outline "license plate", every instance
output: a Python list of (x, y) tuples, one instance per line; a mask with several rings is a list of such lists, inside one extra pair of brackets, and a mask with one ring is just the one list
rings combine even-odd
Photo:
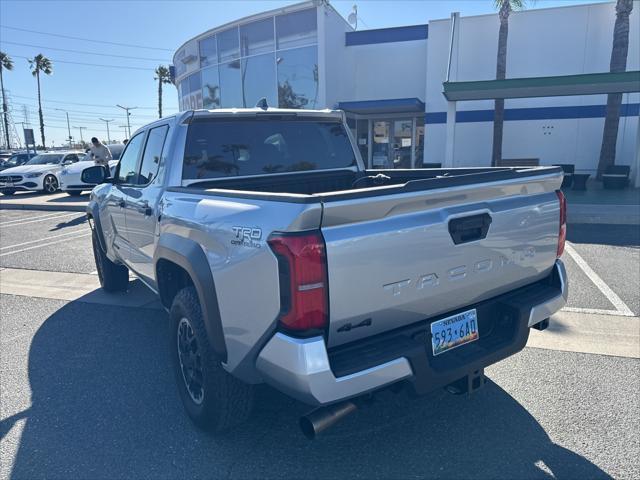
[(479, 338), (477, 315), (476, 309), (472, 309), (437, 321), (431, 324), (432, 344), (433, 355), (435, 356), (457, 347), (476, 340)]

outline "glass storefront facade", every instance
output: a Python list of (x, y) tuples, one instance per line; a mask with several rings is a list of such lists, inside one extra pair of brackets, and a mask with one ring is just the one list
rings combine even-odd
[(198, 47), (200, 69), (180, 81), (178, 87), (181, 110), (204, 108), (210, 109), (254, 107), (261, 98), (266, 98), (269, 105), (284, 108), (319, 108), (318, 43), (317, 13), (316, 7), (266, 18), (231, 27), (199, 40)]
[(363, 160), (368, 168), (383, 169), (398, 168), (402, 169), (423, 167), (423, 157), (425, 132), (424, 115), (412, 116), (393, 116), (389, 117), (373, 115), (351, 117), (347, 114), (351, 130)]

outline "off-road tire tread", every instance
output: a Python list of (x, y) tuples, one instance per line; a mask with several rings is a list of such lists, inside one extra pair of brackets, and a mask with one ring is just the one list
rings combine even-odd
[(209, 341), (204, 322), (196, 287), (190, 286), (179, 291), (173, 301), (170, 313), (172, 322), (171, 337), (171, 345), (175, 368), (177, 382), (183, 402), (189, 402), (195, 406), (188, 394), (181, 375), (176, 346), (176, 331), (179, 320), (184, 316), (189, 319), (201, 349), (202, 353), (205, 398), (200, 408), (186, 408), (187, 412), (194, 423), (201, 429), (213, 432), (223, 432), (246, 421), (250, 416), (253, 405), (253, 387), (239, 380), (224, 370)]
[(129, 270), (123, 265), (118, 265), (110, 260), (102, 249), (98, 240), (96, 231), (92, 230), (92, 242), (94, 257), (100, 283), (103, 289), (108, 292), (123, 292), (127, 290), (129, 285)]

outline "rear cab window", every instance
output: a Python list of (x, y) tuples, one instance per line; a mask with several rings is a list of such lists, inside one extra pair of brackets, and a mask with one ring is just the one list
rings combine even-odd
[(304, 171), (346, 168), (356, 166), (356, 157), (347, 133), (340, 119), (311, 117), (292, 117), (285, 119), (265, 115), (258, 118), (199, 118), (192, 120), (187, 135), (182, 177), (185, 184), (200, 180)]

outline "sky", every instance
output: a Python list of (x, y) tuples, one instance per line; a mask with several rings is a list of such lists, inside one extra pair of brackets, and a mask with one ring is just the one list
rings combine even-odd
[[(13, 122), (25, 122), (24, 111), (39, 140), (36, 83), (29, 70), (26, 58), (42, 53), (53, 61), (54, 73), (41, 79), (47, 146), (63, 144), (68, 136), (66, 114), (69, 114), (72, 136), (86, 139), (95, 136), (107, 140), (106, 123), (99, 119), (113, 120), (109, 124), (111, 140), (125, 138), (126, 115), (116, 104), (138, 108), (131, 111), (131, 131), (157, 118), (157, 86), (153, 71), (158, 65), (169, 64), (176, 49), (186, 41), (209, 29), (246, 16), (299, 2), (246, 0), (224, 1), (173, 1), (169, 0), (125, 1), (59, 1), (1, 0), (0, 5), (0, 50), (11, 55), (15, 69), (3, 73)], [(492, 0), (443, 1), (331, 0), (333, 7), (346, 18), (355, 2), (358, 6), (359, 30), (426, 23), (430, 20), (449, 17), (452, 11), (459, 11), (463, 17), (495, 12)], [(543, 8), (592, 3), (600, 0), (538, 0), (529, 4), (528, 8)], [(167, 84), (164, 88), (163, 114), (176, 113), (178, 105), (176, 88)]]

